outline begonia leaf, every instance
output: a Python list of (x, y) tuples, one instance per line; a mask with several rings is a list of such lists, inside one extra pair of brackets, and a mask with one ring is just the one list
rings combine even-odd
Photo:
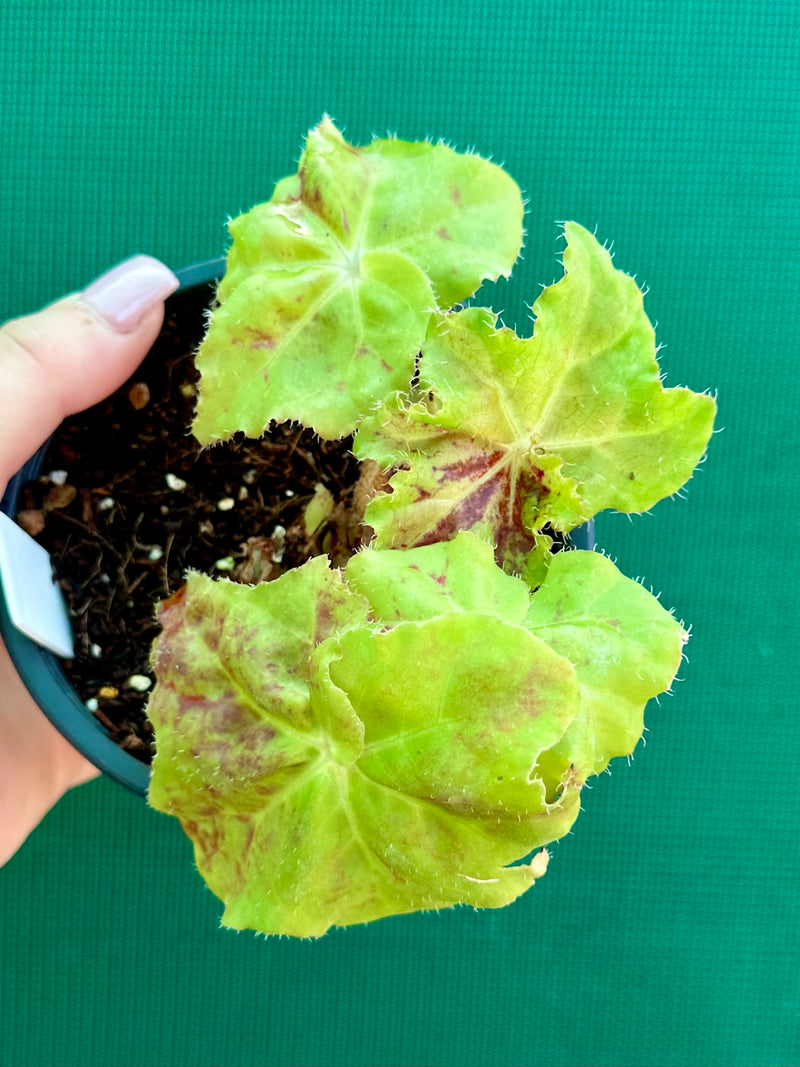
[(472, 307), (438, 318), (431, 326), (420, 360), (420, 385), (414, 394), (391, 397), (359, 430), (354, 447), (358, 455), (398, 469), (391, 480), (391, 492), (378, 495), (367, 508), (365, 520), (375, 530), (378, 547), (410, 547), (451, 537), (459, 530), (472, 530), (497, 544), (498, 558), (518, 573), (545, 526), (565, 533), (606, 507), (628, 512), (643, 511), (683, 486), (702, 456), (712, 430), (715, 406), (711, 396), (662, 386), (652, 330), (634, 280), (614, 268), (609, 253), (580, 225), (566, 224), (565, 278), (544, 291), (534, 306), (534, 336), (524, 339), (498, 324), (494, 313)]
[[(534, 773), (540, 754), (557, 743), (580, 708), (580, 692), (573, 665), (521, 623), (525, 583), (502, 574), (484, 545), (474, 553), (457, 544), (441, 547), (454, 558), (453, 568), (426, 550), (394, 554), (384, 573), (362, 571), (355, 590), (320, 557), (270, 583), (248, 587), (191, 574), (185, 592), (161, 609), (163, 632), (153, 651), (157, 680), (148, 711), (159, 738), (149, 798), (152, 806), (177, 816), (194, 843), (197, 866), (212, 890), (225, 901), (225, 924), (299, 936), (318, 936), (328, 928), (409, 911), (466, 903), (496, 907), (512, 900), (543, 872), (544, 858), (518, 862), (541, 845), (566, 833), (580, 809), (578, 782), (553, 783)], [(368, 598), (379, 583), (395, 586), (394, 603), (414, 570), (428, 572), (440, 598), (416, 599), (419, 621), (385, 624)], [(484, 597), (465, 591), (471, 583), (487, 591)], [(492, 612), (492, 604), (518, 621), (510, 622)], [(406, 574), (397, 557), (408, 560)]]
[(233, 241), (210, 327), (196, 359), (201, 376), (194, 434), (202, 444), (228, 438), (238, 430), (257, 438), (272, 421), (299, 420), (326, 438), (344, 437), (381, 399), (407, 386), (433, 309), (449, 306), (470, 296), (484, 280), (509, 273), (521, 247), (523, 205), (518, 187), (500, 167), (473, 154), (460, 154), (445, 145), (383, 139), (359, 149), (347, 143), (329, 118), (309, 132), (297, 175), (279, 182), (270, 201), (254, 208), (229, 224)]
[(650, 592), (622, 574), (610, 560), (596, 552), (574, 550), (557, 553), (552, 559), (544, 582), (532, 597), (525, 626), (574, 664), (582, 696), (580, 711), (551, 752), (547, 761), (551, 774), (569, 769), (582, 781), (604, 769), (612, 757), (631, 755), (643, 731), (643, 714), (647, 701), (669, 689), (678, 669), (687, 634), (671, 613), (665, 610)]

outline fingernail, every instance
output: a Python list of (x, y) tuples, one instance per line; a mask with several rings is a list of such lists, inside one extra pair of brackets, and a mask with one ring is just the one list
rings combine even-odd
[(179, 281), (165, 265), (155, 258), (145, 255), (136, 255), (124, 261), (100, 276), (83, 291), (80, 298), (118, 333), (130, 333), (136, 329), (143, 316), (151, 307), (161, 302), (179, 287)]

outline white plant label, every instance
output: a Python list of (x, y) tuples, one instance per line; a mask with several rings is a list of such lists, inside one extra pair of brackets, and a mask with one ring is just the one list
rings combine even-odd
[(63, 658), (72, 658), (74, 654), (73, 636), (68, 612), (62, 592), (53, 579), (50, 557), (47, 551), (5, 514), (0, 513), (0, 575), (10, 618), (17, 629), (44, 648)]

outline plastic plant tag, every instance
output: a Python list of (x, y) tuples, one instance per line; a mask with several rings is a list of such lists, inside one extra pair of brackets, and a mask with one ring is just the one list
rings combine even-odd
[(61, 590), (53, 579), (50, 558), (48, 552), (6, 515), (0, 512), (0, 575), (11, 620), (17, 629), (44, 648), (63, 658), (72, 658), (74, 654), (73, 639), (68, 612)]

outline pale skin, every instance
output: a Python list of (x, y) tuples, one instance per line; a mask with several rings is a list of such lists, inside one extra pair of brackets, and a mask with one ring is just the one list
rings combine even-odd
[[(126, 306), (119, 291), (101, 296), (99, 308), (78, 294), (65, 298), (32, 315), (10, 321), (0, 328), (0, 489), (66, 416), (92, 405), (121, 385), (144, 357), (159, 332), (164, 312), (163, 293), (172, 289), (167, 272), (159, 278), (157, 267), (146, 264), (138, 272), (139, 294)], [(17, 674), (4, 647), (0, 643), (0, 866), (8, 860), (49, 810), (71, 788), (96, 777), (99, 772), (65, 740), (35, 704)]]

